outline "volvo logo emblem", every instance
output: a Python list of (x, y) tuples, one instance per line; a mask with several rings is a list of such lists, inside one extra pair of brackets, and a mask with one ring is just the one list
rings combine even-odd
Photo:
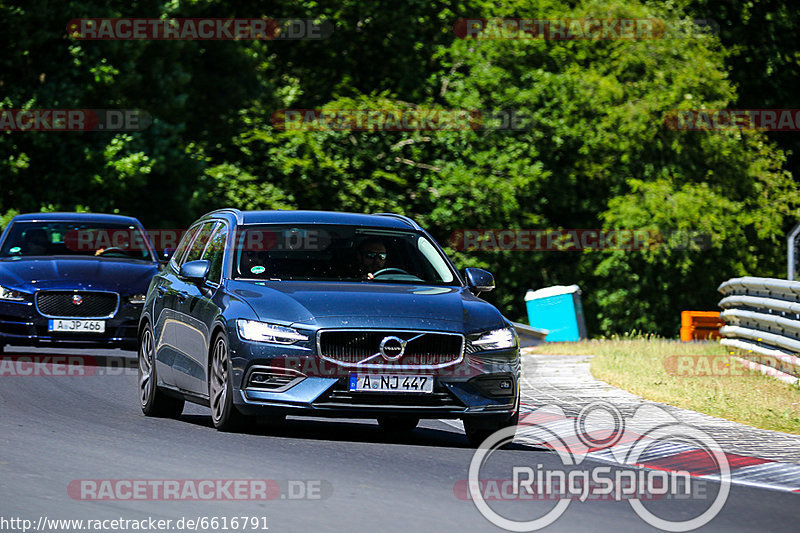
[(77, 295), (73, 295), (72, 299), (72, 303), (75, 305), (81, 305), (83, 302), (83, 298), (79, 295), (75, 294)]
[(406, 347), (407, 341), (406, 341), (395, 336), (388, 336), (382, 340), (379, 346), (379, 351), (383, 358), (388, 361), (395, 361), (402, 357)]

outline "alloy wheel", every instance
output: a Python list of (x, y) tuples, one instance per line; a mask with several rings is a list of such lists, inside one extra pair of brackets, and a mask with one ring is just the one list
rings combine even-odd
[(215, 343), (212, 362), (211, 391), (211, 403), (212, 415), (215, 421), (219, 421), (223, 418), (227, 398), (228, 364), (227, 358), (228, 354), (227, 346), (224, 339), (220, 336)]
[(153, 338), (149, 328), (143, 332), (140, 345), (138, 371), (139, 394), (141, 406), (146, 406), (153, 394), (153, 390), (154, 384), (152, 379), (153, 357)]

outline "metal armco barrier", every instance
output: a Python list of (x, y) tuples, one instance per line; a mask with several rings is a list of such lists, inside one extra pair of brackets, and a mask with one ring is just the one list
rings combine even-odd
[(785, 381), (795, 382), (800, 375), (800, 304), (800, 282), (769, 278), (744, 277), (731, 279), (721, 284), (718, 289), (725, 296), (718, 304), (725, 310), (719, 315), (726, 325), (721, 328), (722, 344), (737, 350), (743, 358), (778, 371), (772, 373)]
[(536, 346), (544, 342), (545, 338), (549, 332), (546, 330), (519, 323), (513, 323), (514, 326), (518, 334), (521, 348), (522, 347)]

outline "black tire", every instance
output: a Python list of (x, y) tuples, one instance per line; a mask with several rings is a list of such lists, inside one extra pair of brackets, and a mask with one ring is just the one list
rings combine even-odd
[(148, 322), (140, 335), (138, 353), (138, 390), (141, 409), (146, 416), (177, 418), (182, 413), (185, 403), (183, 399), (169, 396), (157, 386), (157, 374), (155, 362), (154, 337), (152, 329)]
[(249, 422), (251, 417), (244, 416), (235, 406), (233, 402), (232, 371), (228, 348), (227, 338), (221, 331), (215, 337), (210, 349), (209, 386), (209, 400), (213, 424), (216, 429), (224, 432), (237, 431), (241, 429)]
[(380, 428), (387, 433), (394, 435), (410, 434), (417, 426), (420, 419), (415, 417), (395, 416), (382, 416), (377, 418)]

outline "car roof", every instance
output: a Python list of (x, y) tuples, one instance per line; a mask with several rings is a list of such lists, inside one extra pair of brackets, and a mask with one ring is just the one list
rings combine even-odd
[(402, 215), (388, 213), (372, 214), (364, 214), (341, 212), (305, 210), (244, 211), (231, 209), (222, 209), (205, 215), (209, 217), (227, 214), (235, 216), (238, 224), (248, 225), (253, 224), (328, 224), (379, 227), (398, 229), (406, 229), (420, 230), (421, 228), (411, 219)]
[(119, 215), (94, 213), (56, 212), (49, 212), (47, 213), (30, 213), (18, 215), (13, 218), (11, 222), (53, 221), (82, 222), (109, 223), (117, 223), (141, 225), (139, 221), (133, 217)]

